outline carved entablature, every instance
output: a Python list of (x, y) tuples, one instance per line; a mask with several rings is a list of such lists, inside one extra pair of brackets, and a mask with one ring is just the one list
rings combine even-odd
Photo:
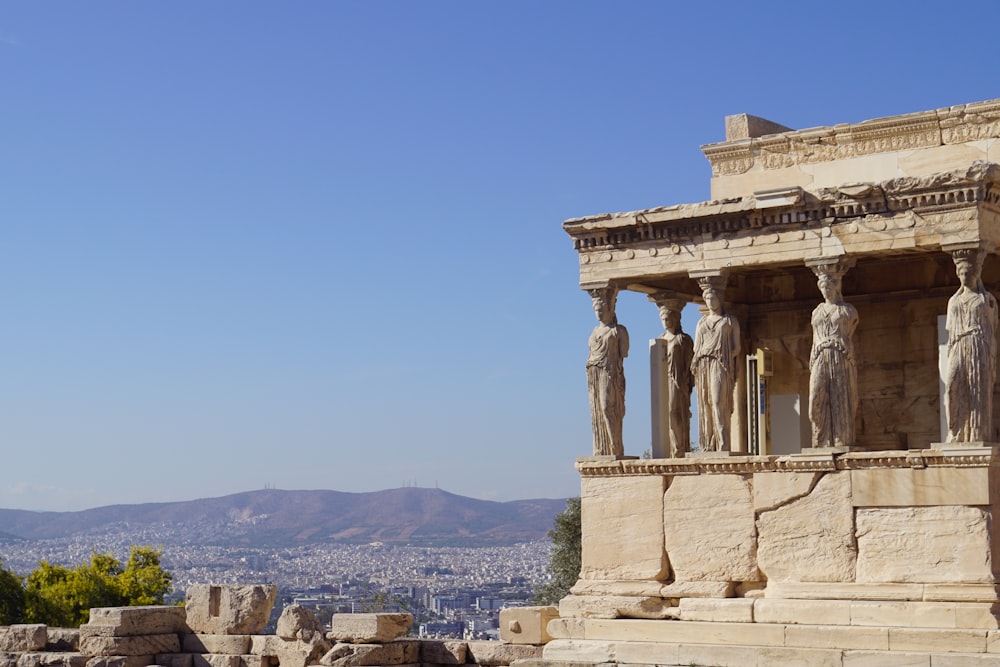
[(573, 219), (563, 224), (580, 256), (581, 285), (605, 281), (647, 283), (654, 278), (723, 267), (760, 267), (769, 265), (796, 264), (810, 258), (847, 254), (866, 255), (888, 255), (919, 250), (938, 250), (942, 245), (980, 242), (991, 251), (1000, 241), (993, 220), (1000, 216), (1000, 166), (977, 161), (963, 169), (917, 177), (901, 177), (875, 183), (852, 183), (805, 192), (798, 188), (764, 192), (740, 198)]

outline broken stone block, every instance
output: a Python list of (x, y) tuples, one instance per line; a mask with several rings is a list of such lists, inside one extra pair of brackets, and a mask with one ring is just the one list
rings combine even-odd
[(284, 639), (294, 640), (296, 639), (310, 643), (315, 638), (324, 638), (324, 628), (314, 612), (307, 608), (295, 604), (285, 607), (277, 622), (276, 635)]
[(858, 508), (857, 513), (857, 534), (858, 546), (857, 581), (862, 582), (937, 583), (968, 584), (994, 582), (991, 543), (991, 513), (983, 509), (960, 506), (940, 506), (936, 507), (885, 508)]
[(250, 637), (250, 645), (249, 654), (274, 658), (283, 667), (304, 667), (311, 664), (315, 664), (330, 648), (330, 644), (325, 638), (317, 637), (311, 642), (284, 639), (275, 635), (255, 635)]
[(320, 664), (332, 667), (366, 667), (388, 665), (401, 665), (419, 662), (420, 642), (409, 640), (400, 640), (377, 644), (337, 644), (320, 660)]
[(175, 653), (171, 654), (158, 654), (155, 656), (156, 664), (165, 667), (192, 667), (192, 654), (188, 653)]
[(165, 634), (119, 637), (86, 636), (82, 634), (80, 642), (80, 652), (91, 656), (150, 656), (161, 653), (180, 653), (180, 642), (177, 634)]
[(86, 663), (85, 667), (147, 667), (154, 663), (154, 656), (149, 655), (145, 656), (97, 656), (89, 659)]
[(406, 613), (373, 613), (369, 614), (334, 614), (331, 623), (331, 632), (327, 635), (329, 639), (341, 642), (364, 644), (385, 643), (405, 635), (411, 627), (413, 620), (413, 615)]
[(200, 634), (212, 634), (249, 635), (261, 633), (266, 625), (277, 596), (277, 588), (273, 585), (249, 585), (245, 586), (229, 585), (222, 586), (199, 584), (190, 587), (187, 592), (186, 608), (187, 612), (187, 624), (191, 631)]
[(218, 635), (196, 634), (185, 634), (182, 638), (182, 648), (187, 653), (210, 654), (234, 654), (238, 655), (250, 653), (250, 635)]
[(507, 642), (515, 644), (527, 644), (540, 645), (549, 642), (552, 638), (546, 630), (549, 621), (559, 617), (559, 610), (554, 606), (536, 606), (532, 607), (514, 607), (501, 610), (499, 622), (501, 640)]
[(75, 653), (43, 652), (29, 652), (20, 654), (16, 661), (16, 667), (84, 667), (90, 658), (81, 654)]
[(463, 641), (451, 641), (421, 640), (420, 645), (420, 653), (419, 660), (421, 664), (446, 665), (465, 664), (467, 656), (467, 643)]
[(45, 648), (46, 651), (68, 651), (72, 652), (77, 651), (79, 644), (79, 629), (75, 628), (61, 628), (49, 627), (47, 630), (47, 640)]
[(769, 511), (761, 512), (757, 521), (758, 541), (757, 556), (759, 567), (770, 582), (854, 582), (857, 548), (855, 541), (851, 489), (851, 477), (848, 472), (826, 473), (805, 496), (796, 498)]
[(764, 472), (754, 474), (752, 478), (753, 488), (753, 499), (755, 511), (760, 512), (772, 510), (791, 501), (806, 496), (818, 480), (820, 473), (814, 472)]
[(192, 656), (191, 667), (241, 667), (241, 655), (209, 654), (196, 654)]
[(674, 478), (664, 495), (664, 515), (665, 539), (667, 555), (677, 581), (743, 582), (760, 580), (756, 559), (756, 532), (752, 495), (749, 480), (737, 475), (698, 475)]
[(17, 624), (7, 627), (0, 627), (0, 651), (8, 652), (27, 652), (40, 651), (44, 648), (47, 641), (47, 627), (43, 624)]
[(130, 636), (163, 634), (186, 631), (185, 620), (185, 608), (173, 606), (137, 606), (133, 607), (112, 607), (91, 609), (88, 623), (80, 627), (97, 627), (110, 628), (111, 636)]
[(515, 644), (509, 644), (501, 642), (481, 640), (467, 642), (467, 662), (477, 664), (483, 667), (493, 667), (510, 665), (516, 660), (522, 660), (541, 659), (543, 647), (535, 645)]

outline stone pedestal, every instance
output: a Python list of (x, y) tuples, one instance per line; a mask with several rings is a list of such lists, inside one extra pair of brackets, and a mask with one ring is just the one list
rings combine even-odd
[(967, 445), (962, 448), (880, 452), (821, 452), (791, 456), (707, 456), (679, 459), (577, 462), (582, 478), (582, 577), (559, 606), (560, 618), (549, 623), (550, 642), (543, 651), (544, 664), (613, 662), (669, 665), (712, 664), (929, 665), (945, 653), (961, 664), (1000, 664), (1000, 595), (996, 584), (1000, 562), (1000, 533), (992, 518), (1000, 508), (1000, 449)]

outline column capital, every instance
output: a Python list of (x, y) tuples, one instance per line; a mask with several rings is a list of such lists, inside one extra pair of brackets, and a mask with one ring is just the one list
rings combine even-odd
[(649, 301), (655, 303), (658, 308), (674, 311), (681, 311), (690, 300), (690, 297), (673, 291), (663, 290), (647, 295)]

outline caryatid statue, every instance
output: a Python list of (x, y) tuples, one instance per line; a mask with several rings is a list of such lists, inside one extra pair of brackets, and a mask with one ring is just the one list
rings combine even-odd
[(690, 449), (690, 400), (694, 382), (691, 368), (694, 351), (694, 345), (691, 337), (681, 329), (681, 312), (685, 303), (682, 299), (657, 298), (656, 302), (665, 332), (659, 338), (666, 342), (663, 358), (667, 379), (667, 390), (665, 399), (667, 404), (669, 451), (670, 458), (683, 457)]
[(812, 430), (812, 447), (849, 447), (855, 443), (855, 417), (858, 405), (857, 367), (854, 352), (853, 336), (859, 320), (856, 308), (843, 300), (842, 292), (842, 277), (848, 266), (841, 262), (813, 266), (824, 301), (813, 310), (811, 319), (813, 339), (810, 357), (809, 414)]
[(699, 435), (701, 451), (731, 451), (731, 419), (734, 405), (733, 396), (738, 374), (741, 345), (740, 326), (735, 317), (724, 313), (723, 304), (724, 276), (713, 276), (698, 279), (708, 311), (699, 321), (696, 328), (692, 366), (697, 394), (699, 414)]
[(589, 340), (589, 357), (587, 363), (587, 374), (593, 434), (593, 451), (595, 456), (612, 455), (620, 457), (624, 455), (622, 428), (625, 411), (625, 380), (623, 362), (628, 355), (629, 345), (628, 333), (625, 327), (618, 324), (615, 313), (617, 288), (609, 287), (588, 290), (593, 300), (593, 307), (599, 323), (594, 329)]
[(980, 249), (962, 249), (951, 252), (961, 286), (948, 302), (946, 324), (948, 335), (944, 401), (947, 418), (948, 442), (977, 442), (994, 440), (992, 432), (992, 400), (996, 361), (996, 334), (998, 319), (997, 300), (983, 286), (981, 272), (985, 251)]

